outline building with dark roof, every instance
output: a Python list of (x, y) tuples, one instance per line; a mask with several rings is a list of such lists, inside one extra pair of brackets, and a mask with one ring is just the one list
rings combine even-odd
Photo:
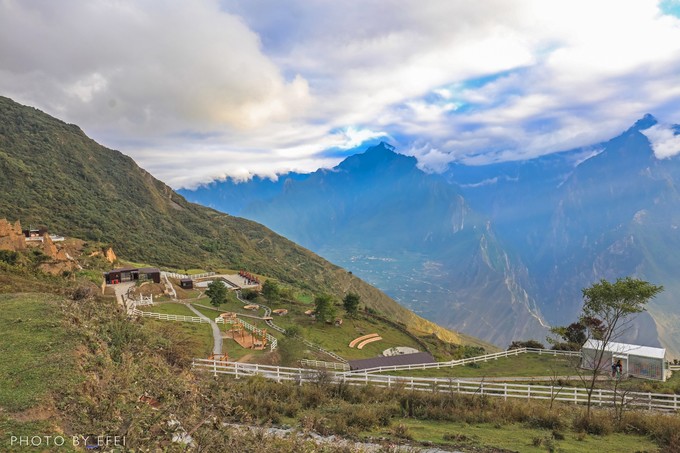
[(434, 363), (435, 361), (434, 357), (429, 352), (417, 352), (417, 353), (389, 356), (383, 357), (383, 356), (366, 359), (352, 360), (349, 361), (350, 370), (358, 370), (381, 367), (400, 365), (412, 365), (419, 364)]
[(160, 283), (160, 270), (156, 268), (133, 268), (128, 267), (124, 268), (120, 268), (104, 273), (104, 276), (107, 284), (114, 284), (133, 281), (143, 281), (147, 280), (156, 283)]

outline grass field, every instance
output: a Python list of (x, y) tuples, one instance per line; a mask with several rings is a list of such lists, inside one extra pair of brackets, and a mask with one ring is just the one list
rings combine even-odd
[[(628, 434), (614, 433), (604, 436), (580, 434), (571, 432), (564, 434), (564, 439), (556, 440), (550, 430), (525, 427), (521, 424), (505, 424), (501, 425), (484, 423), (476, 424), (416, 420), (405, 418), (397, 422), (403, 425), (413, 440), (463, 448), (486, 449), (490, 448), (505, 449), (504, 451), (518, 451), (524, 453), (543, 453), (547, 451), (557, 451), (565, 453), (597, 452), (602, 453), (628, 453), (657, 451), (657, 445), (646, 437)], [(374, 431), (371, 436), (390, 436), (391, 431)]]
[[(213, 342), (212, 331), (209, 324), (205, 323), (195, 323), (176, 321), (166, 321), (144, 318), (145, 322), (160, 323), (166, 323), (170, 322), (174, 323), (187, 335), (197, 340), (198, 344), (194, 352), (196, 357), (206, 357), (212, 352)], [(141, 311), (153, 312), (173, 315), (196, 316), (186, 305), (179, 303), (164, 303), (151, 306), (139, 307)]]
[(0, 330), (2, 334), (0, 344), (0, 407), (10, 412), (21, 411), (40, 403), (42, 398), (48, 395), (51, 391), (74, 385), (77, 381), (74, 349), (76, 344), (72, 336), (63, 324), (61, 313), (55, 301), (56, 296), (37, 294), (1, 294), (0, 299)]
[[(210, 327), (207, 323), (197, 324), (199, 323), (176, 322), (177, 326), (180, 327), (185, 334), (198, 340), (200, 345), (195, 351), (196, 357), (206, 357), (212, 352), (213, 342), (212, 331)], [(197, 316), (186, 305), (179, 303), (165, 303), (147, 307), (141, 307), (142, 310), (151, 312), (190, 316)], [(245, 349), (239, 346), (234, 340), (228, 339), (224, 339), (223, 344), (223, 352), (227, 353), (232, 360), (237, 360), (247, 355), (251, 355), (257, 357), (266, 354), (269, 350), (267, 349), (263, 351)], [(194, 307), (199, 311), (211, 319), (216, 318), (219, 312), (199, 307)], [(246, 321), (260, 328), (267, 328), (263, 321), (259, 321), (254, 319), (246, 319)], [(175, 322), (173, 321), (162, 321), (145, 318), (146, 321), (159, 322)], [(224, 325), (219, 325), (222, 331), (224, 331)], [(278, 332), (271, 332), (271, 328), (268, 333), (273, 334)]]
[[(385, 349), (397, 346), (408, 346), (418, 349), (422, 349), (414, 340), (407, 335), (393, 328), (373, 319), (360, 318), (356, 320), (345, 318), (342, 326), (339, 327), (318, 322), (308, 316), (291, 311), (288, 315), (274, 318), (274, 322), (284, 328), (296, 326), (300, 329), (302, 336), (310, 341), (347, 359), (358, 359), (378, 356)], [(347, 346), (354, 338), (375, 332), (381, 336), (382, 340), (368, 344), (361, 350)]]
[(468, 365), (456, 366), (447, 368), (420, 370), (392, 371), (384, 374), (408, 376), (431, 377), (520, 377), (543, 376), (547, 377), (576, 375), (575, 365), (577, 358), (558, 356), (542, 355), (531, 353), (526, 353), (511, 357), (506, 357), (490, 360), (486, 362), (478, 362), (472, 366)]
[[(242, 319), (250, 324), (262, 329), (267, 329), (268, 333), (274, 336), (278, 336), (282, 334), (268, 327), (264, 321), (257, 319), (243, 316)], [(212, 319), (216, 318), (222, 312), (229, 311), (231, 310), (221, 310), (217, 311), (212, 309), (202, 307), (195, 304), (192, 304), (194, 308), (209, 318)], [(241, 310), (235, 313), (257, 316), (261, 316), (264, 312), (261, 310), (255, 311)], [(199, 302), (203, 305), (209, 306), (209, 300)]]
[(171, 303), (166, 303), (156, 304), (152, 306), (146, 306), (138, 307), (139, 310), (148, 312), (168, 314), (175, 315), (192, 316), (196, 316), (186, 305), (179, 303)]
[(196, 340), (197, 344), (193, 351), (192, 350), (194, 357), (201, 358), (207, 358), (212, 353), (213, 347), (213, 340), (212, 331), (210, 325), (206, 323), (198, 323), (171, 321), (164, 321), (148, 318), (144, 318), (144, 322), (152, 324), (167, 323), (173, 323), (178, 328), (187, 336)]

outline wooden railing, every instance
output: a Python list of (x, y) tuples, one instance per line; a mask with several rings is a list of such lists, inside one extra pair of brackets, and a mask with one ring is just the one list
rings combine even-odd
[(136, 308), (131, 309), (131, 314), (138, 316), (147, 317), (161, 320), (172, 321), (177, 321), (199, 323), (209, 323), (209, 320), (198, 317), (193, 316), (175, 315), (162, 313), (158, 313), (142, 311)]
[(182, 274), (173, 272), (169, 272), (163, 271), (163, 274), (168, 276), (169, 278), (182, 279), (190, 278), (193, 279), (197, 279), (210, 277), (216, 275), (216, 273), (214, 272), (210, 272), (198, 274), (189, 275), (187, 274)]
[[(291, 381), (301, 384), (305, 382), (319, 382), (322, 378), (325, 382), (342, 383), (353, 385), (371, 385), (390, 388), (394, 387), (414, 391), (445, 392), (492, 397), (549, 400), (560, 401), (584, 405), (588, 399), (587, 391), (583, 388), (475, 381), (469, 381), (452, 378), (407, 377), (386, 375), (341, 373), (327, 370), (320, 370), (218, 361), (205, 359), (193, 359), (193, 369), (197, 371), (211, 372), (216, 376), (220, 374), (231, 375), (237, 378), (257, 375), (280, 382)], [(636, 392), (624, 392), (600, 389), (594, 389), (590, 404), (602, 406), (621, 405), (651, 410), (676, 411), (680, 410), (680, 395)]]
[(580, 357), (580, 352), (576, 351), (567, 351), (527, 348), (520, 348), (511, 350), (474, 357), (443, 362), (437, 362), (422, 364), (400, 365), (377, 367), (351, 371), (348, 373), (381, 373), (389, 371), (415, 370), (448, 368), (480, 362), (485, 362), (504, 357), (511, 357), (527, 353), (535, 353), (543, 355)]
[(349, 365), (346, 363), (331, 362), (303, 359), (299, 361), (302, 368), (311, 368), (330, 369), (344, 371), (349, 371)]
[[(255, 326), (246, 322), (241, 319), (239, 319), (240, 322), (246, 330), (259, 335), (263, 335), (263, 330), (258, 328)], [(270, 346), (270, 350), (272, 351), (276, 349), (278, 345), (278, 340), (271, 335), (267, 333), (265, 336)], [(223, 324), (225, 323), (232, 324), (236, 322), (235, 320), (231, 319), (226, 319), (221, 317), (217, 317), (214, 321), (219, 324)]]

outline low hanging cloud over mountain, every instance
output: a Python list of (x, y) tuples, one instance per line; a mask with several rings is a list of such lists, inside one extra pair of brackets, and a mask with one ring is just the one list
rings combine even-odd
[(228, 176), (270, 175), (289, 170), (307, 171), (334, 165), (355, 148), (378, 139), (387, 139), (402, 151), (416, 156), (422, 168), (438, 171), (454, 159), (470, 163), (526, 158), (596, 142), (617, 133), (648, 111), (667, 123), (680, 122), (680, 25), (678, 0), (600, 1), (491, 0), (486, 2), (393, 0), (340, 2), (213, 0), (74, 1), (6, 0), (0, 6), (0, 93), (82, 125), (91, 136), (134, 157), (148, 170), (178, 188)]
[(680, 154), (680, 131), (677, 132), (672, 126), (657, 124), (643, 131), (642, 131), (647, 137), (650, 140), (655, 156), (660, 159), (667, 158)]

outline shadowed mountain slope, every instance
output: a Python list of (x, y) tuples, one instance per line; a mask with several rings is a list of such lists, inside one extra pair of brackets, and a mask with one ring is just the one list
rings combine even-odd
[(36, 109), (20, 105), (7, 98), (0, 98), (0, 218), (19, 219), (25, 225), (46, 225), (50, 231), (84, 239), (111, 243), (119, 257), (129, 260), (178, 269), (197, 267), (244, 269), (276, 278), (316, 292), (324, 291), (340, 297), (350, 290), (359, 293), (366, 305), (420, 333), (435, 333), (443, 339), (458, 342), (475, 339), (461, 337), (415, 315), (378, 290), (353, 275), (255, 222), (231, 216), (188, 202), (166, 185), (136, 165), (132, 159), (119, 152), (105, 148), (87, 137), (77, 126), (64, 123)]

